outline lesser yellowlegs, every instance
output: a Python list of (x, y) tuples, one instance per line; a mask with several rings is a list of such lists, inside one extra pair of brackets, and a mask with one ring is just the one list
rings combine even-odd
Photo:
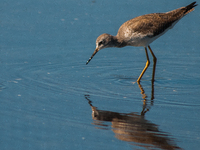
[(193, 11), (195, 6), (197, 6), (196, 2), (194, 2), (189, 5), (184, 7), (183, 7), (164, 13), (155, 13), (143, 15), (132, 19), (128, 21), (121, 25), (116, 36), (114, 36), (105, 33), (99, 36), (96, 41), (96, 48), (94, 52), (87, 62), (87, 65), (90, 61), (98, 51), (104, 48), (111, 47), (118, 47), (120, 48), (126, 46), (143, 46), (145, 49), (145, 51), (147, 59), (146, 65), (144, 68), (137, 81), (139, 83), (143, 75), (148, 67), (150, 63), (148, 55), (147, 48), (148, 47), (153, 57), (154, 65), (153, 70), (152, 81), (154, 81), (155, 72), (156, 60), (157, 60), (152, 50), (149, 45), (151, 43), (170, 29), (184, 16)]

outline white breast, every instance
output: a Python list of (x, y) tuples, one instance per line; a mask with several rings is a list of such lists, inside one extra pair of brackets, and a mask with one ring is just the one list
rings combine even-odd
[(135, 32), (136, 33), (133, 33), (129, 36), (131, 37), (126, 38), (126, 40), (128, 44), (128, 45), (133, 46), (141, 46), (145, 47), (149, 45), (149, 44), (155, 40), (154, 38), (149, 38), (147, 35)]

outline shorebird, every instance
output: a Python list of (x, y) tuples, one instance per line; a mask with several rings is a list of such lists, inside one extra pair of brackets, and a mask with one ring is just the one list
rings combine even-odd
[(116, 47), (121, 48), (127, 46), (140, 46), (144, 47), (147, 59), (147, 60), (146, 64), (137, 81), (139, 83), (150, 63), (147, 50), (147, 46), (153, 57), (154, 64), (152, 77), (152, 81), (154, 81), (155, 72), (155, 68), (157, 59), (154, 54), (149, 44), (165, 33), (170, 29), (172, 29), (175, 24), (183, 17), (192, 11), (193, 11), (195, 6), (197, 6), (196, 2), (194, 2), (184, 7), (179, 8), (165, 13), (153, 13), (140, 16), (137, 17), (130, 20), (129, 20), (121, 25), (116, 36), (113, 36), (109, 34), (105, 33), (99, 36), (96, 40), (96, 48), (92, 55), (86, 63), (86, 66), (98, 51), (104, 48), (112, 47)]

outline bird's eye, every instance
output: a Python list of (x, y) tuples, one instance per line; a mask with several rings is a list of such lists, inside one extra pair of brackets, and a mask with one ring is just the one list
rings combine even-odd
[(99, 44), (99, 46), (103, 44), (103, 41), (100, 41)]

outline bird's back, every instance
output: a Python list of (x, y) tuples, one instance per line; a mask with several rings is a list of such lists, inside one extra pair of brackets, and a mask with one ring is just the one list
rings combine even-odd
[[(153, 41), (153, 37), (158, 37), (164, 33), (169, 29), (173, 27), (181, 18), (190, 12), (194, 10), (195, 4), (196, 2), (193, 3), (185, 7), (183, 7), (173, 10), (169, 12), (163, 13), (154, 13), (140, 16), (127, 21), (119, 28), (118, 32), (117, 37), (123, 39), (131, 45), (134, 46), (145, 46), (144, 43), (147, 44), (152, 41), (151, 41), (147, 42), (150, 37)], [(138, 43), (138, 41), (142, 42), (140, 41), (144, 40), (143, 43)], [(133, 45), (135, 44), (140, 44), (138, 45)]]

